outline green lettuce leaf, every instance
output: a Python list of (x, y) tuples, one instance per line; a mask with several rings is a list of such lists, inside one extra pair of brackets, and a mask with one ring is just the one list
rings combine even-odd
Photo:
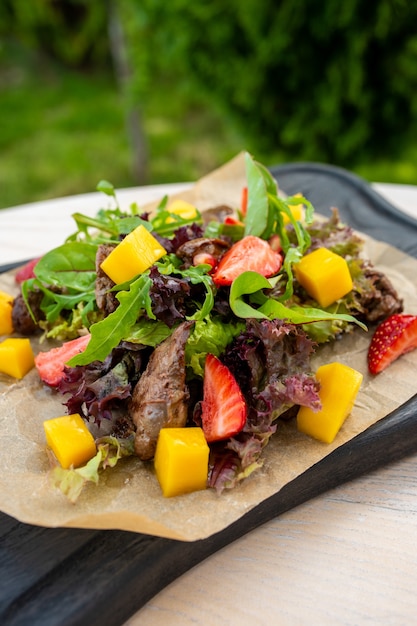
[(164, 341), (173, 331), (164, 322), (160, 321), (141, 319), (138, 323), (134, 324), (128, 333), (124, 338), (125, 341), (148, 346), (155, 347)]
[(97, 454), (84, 466), (77, 468), (64, 469), (61, 467), (55, 467), (51, 472), (51, 479), (53, 486), (61, 491), (72, 503), (76, 502), (86, 484), (91, 482), (97, 485), (99, 483), (100, 473), (108, 467), (113, 468), (121, 458), (134, 455), (134, 441), (133, 436), (125, 439), (120, 439), (113, 436), (107, 436), (97, 440)]
[(236, 336), (245, 329), (245, 322), (240, 322), (227, 324), (216, 318), (208, 318), (196, 322), (186, 345), (185, 352), (186, 362), (197, 377), (203, 377), (204, 369), (204, 362), (207, 355), (209, 353), (219, 356), (233, 339)]

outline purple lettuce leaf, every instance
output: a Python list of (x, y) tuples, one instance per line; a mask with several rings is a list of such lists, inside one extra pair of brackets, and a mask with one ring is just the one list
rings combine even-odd
[(185, 243), (191, 240), (202, 237), (204, 233), (203, 229), (198, 223), (193, 223), (188, 225), (182, 226), (175, 230), (173, 237), (169, 238), (161, 236), (157, 233), (153, 232), (153, 235), (165, 249), (169, 253), (175, 253), (178, 248)]
[(104, 362), (96, 361), (84, 366), (66, 367), (63, 378), (59, 385), (58, 390), (64, 395), (69, 395), (68, 400), (64, 403), (69, 413), (78, 413), (86, 419), (92, 417), (98, 426), (104, 420), (111, 421), (115, 426), (120, 412), (125, 412), (135, 384), (146, 367), (149, 357), (150, 349), (139, 345), (122, 342), (118, 347), (114, 349)]
[[(219, 491), (233, 486), (260, 466), (262, 450), (277, 427), (275, 420), (290, 408), (300, 404), (316, 409), (320, 409), (319, 384), (311, 372), (310, 360), (314, 350), (315, 344), (300, 327), (277, 320), (248, 320), (246, 330), (242, 333), (230, 344), (221, 358), (234, 375), (245, 397), (248, 408), (248, 418), (242, 432), (213, 450), (209, 483)], [(222, 460), (221, 448), (226, 457)]]
[(152, 310), (156, 318), (165, 323), (170, 329), (179, 321), (184, 321), (187, 310), (187, 305), (190, 299), (191, 287), (189, 280), (185, 278), (169, 275), (161, 274), (156, 266), (153, 266), (150, 271), (150, 277), (152, 281), (152, 285), (149, 292), (152, 304)]

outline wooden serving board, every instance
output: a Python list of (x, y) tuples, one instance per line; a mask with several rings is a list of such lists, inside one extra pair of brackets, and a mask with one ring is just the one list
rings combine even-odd
[[(417, 451), (417, 394), (398, 409), (329, 455), (226, 529), (206, 539), (193, 542), (183, 542), (124, 531), (97, 531), (60, 528), (56, 529), (37, 527), (21, 523), (4, 514), (0, 514), (0, 623), (4, 626), (101, 626), (104, 615), (106, 626), (120, 625), (164, 587), (205, 558), (255, 528), (286, 511), (336, 486)], [(365, 181), (342, 169), (313, 163), (301, 163), (270, 168), (287, 194), (301, 192), (312, 202), (318, 212), (329, 215), (332, 206), (338, 206), (342, 219), (355, 228), (417, 257), (417, 221), (399, 211), (371, 188)]]

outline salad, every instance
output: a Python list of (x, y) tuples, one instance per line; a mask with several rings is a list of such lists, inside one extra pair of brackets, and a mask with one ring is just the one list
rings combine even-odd
[[(113, 186), (104, 181), (97, 187), (111, 199), (112, 207), (100, 211), (94, 220), (81, 214), (74, 215), (76, 230), (61, 246), (47, 253), (20, 276), (21, 292), (13, 301), (13, 328), (19, 335), (42, 334), (43, 340), (54, 340), (63, 345), (41, 353), (35, 358), (39, 376), (61, 397), (69, 415), (79, 414), (95, 438), (96, 453), (84, 466), (54, 469), (55, 484), (75, 502), (85, 482), (97, 482), (102, 471), (128, 456), (136, 455), (146, 463), (154, 459), (160, 432), (167, 428), (202, 428), (209, 451), (207, 485), (220, 492), (234, 487), (261, 467), (263, 451), (283, 420), (292, 420), (301, 406), (316, 412), (321, 409), (320, 382), (310, 362), (320, 347), (353, 332), (366, 332), (367, 326), (400, 315), (403, 305), (390, 281), (363, 256), (363, 240), (340, 220), (336, 210), (328, 220), (315, 215), (311, 204), (304, 196), (283, 197), (268, 170), (246, 153), (246, 185), (242, 190), (241, 207), (217, 206), (203, 212), (185, 202), (173, 205), (165, 197), (152, 215), (133, 205), (129, 214), (120, 209)], [(340, 281), (325, 277), (318, 291), (305, 280), (301, 265), (317, 251), (341, 258), (348, 269), (350, 283), (339, 294)], [(328, 257), (314, 264), (320, 275)], [(331, 292), (330, 302), (322, 295)]]

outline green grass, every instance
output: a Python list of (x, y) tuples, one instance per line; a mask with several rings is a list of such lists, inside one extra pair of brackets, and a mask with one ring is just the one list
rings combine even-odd
[[(132, 154), (126, 130), (124, 102), (111, 75), (79, 73), (47, 67), (45, 73), (30, 71), (26, 68), (5, 68), (0, 66), (0, 79), (3, 85), (0, 96), (0, 208), (43, 199), (93, 191), (98, 181), (104, 178), (109, 180), (118, 188), (135, 185), (139, 180), (132, 170)], [(206, 109), (201, 103), (183, 94), (176, 94), (175, 107), (168, 92), (163, 99), (154, 93), (146, 104), (144, 120), (149, 162), (146, 182), (150, 184), (165, 182), (194, 180), (222, 163), (244, 147), (243, 141), (231, 131), (222, 116)]]
[(99, 179), (114, 175), (121, 184), (128, 184), (130, 180), (130, 158), (126, 135), (124, 131), (123, 109), (116, 92), (107, 79), (97, 78), (93, 81), (69, 74), (62, 77), (39, 78), (36, 82), (30, 76), (13, 88), (4, 89), (0, 98), (0, 184), (1, 193), (0, 203), (2, 207), (44, 198), (65, 195), (93, 190)]
[[(0, 62), (0, 79), (2, 86), (0, 94), (0, 208), (50, 198), (93, 191), (100, 179), (108, 179), (118, 188), (136, 185), (139, 179), (132, 173), (132, 157), (126, 129), (124, 104), (110, 71), (106, 74), (71, 72), (26, 56), (15, 61)], [(226, 161), (241, 150), (248, 149), (260, 160), (268, 165), (286, 161), (279, 149), (269, 154), (259, 153), (256, 145), (249, 145), (224, 115), (208, 106), (195, 93), (177, 89), (169, 85), (159, 85), (143, 104), (145, 132), (148, 146), (149, 162), (146, 183), (157, 183), (194, 180)], [(367, 180), (417, 184), (417, 144), (411, 140), (399, 161), (382, 160), (357, 164), (352, 170)]]

